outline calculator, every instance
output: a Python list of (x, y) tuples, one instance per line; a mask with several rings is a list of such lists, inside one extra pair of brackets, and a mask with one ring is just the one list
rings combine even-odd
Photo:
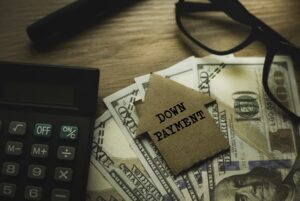
[(53, 201), (84, 201), (86, 197), (86, 190), (94, 120), (96, 110), (99, 76), (99, 70), (91, 68), (65, 67), (31, 64), (0, 62), (0, 201), (24, 201), (30, 200)]

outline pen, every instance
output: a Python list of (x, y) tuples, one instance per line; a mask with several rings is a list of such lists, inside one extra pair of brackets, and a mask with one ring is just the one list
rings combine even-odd
[(138, 0), (78, 0), (52, 13), (30, 25), (27, 28), (27, 33), (29, 37), (35, 45), (40, 46), (47, 46), (52, 44), (84, 28), (96, 20), (114, 13), (120, 9), (127, 6), (132, 3)]

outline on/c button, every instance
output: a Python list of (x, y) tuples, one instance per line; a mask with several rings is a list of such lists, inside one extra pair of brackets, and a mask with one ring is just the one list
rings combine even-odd
[(79, 132), (79, 128), (76, 126), (66, 125), (62, 125), (60, 129), (60, 138), (62, 139), (71, 140), (75, 140), (77, 137)]

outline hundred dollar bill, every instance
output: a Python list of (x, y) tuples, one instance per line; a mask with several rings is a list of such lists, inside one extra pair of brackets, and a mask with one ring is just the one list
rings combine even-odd
[[(262, 84), (262, 67), (264, 62), (264, 58), (236, 58), (234, 59), (225, 59), (219, 62), (198, 62), (197, 73), (200, 91), (209, 95), (217, 99), (216, 103), (210, 107), (212, 114), (219, 123), (219, 127), (231, 145), (231, 151), (220, 155), (212, 160), (207, 162), (205, 166), (206, 171), (202, 171), (202, 174), (205, 200), (210, 200), (276, 200), (273, 196), (277, 197), (286, 196), (286, 194), (280, 195), (273, 194), (281, 189), (276, 189), (275, 186), (287, 186), (291, 184), (271, 181), (270, 177), (274, 179), (276, 175), (285, 178), (289, 173), (294, 164), (297, 155), (295, 137), (299, 135), (298, 125), (291, 122), (286, 117), (269, 99), (265, 93)], [(291, 94), (298, 91), (292, 90), (295, 83), (295, 79), (289, 71), (292, 69), (290, 59), (283, 57), (279, 57), (274, 60), (274, 67), (284, 74), (286, 91)], [(299, 100), (289, 99), (291, 105), (299, 105)], [(257, 139), (264, 139), (263, 143)], [(244, 195), (241, 190), (245, 190)], [(273, 184), (274, 189), (271, 188)]]
[(138, 122), (138, 117), (136, 113), (134, 104), (132, 104), (138, 100), (141, 100), (140, 92), (135, 84), (133, 84), (103, 99), (109, 110), (119, 126), (130, 145), (135, 152), (147, 171), (150, 177), (151, 178), (163, 197), (164, 200), (184, 200), (184, 198), (176, 184), (173, 177), (169, 171), (166, 165), (155, 146), (151, 141), (149, 137), (145, 136), (137, 139), (135, 137), (135, 132), (137, 128)]
[[(219, 58), (221, 59), (224, 58), (234, 58), (233, 54), (229, 54), (231, 55), (221, 56), (209, 55), (205, 57), (196, 59), (196, 57), (192, 56), (169, 67), (160, 71), (155, 72), (155, 75), (156, 74), (169, 78), (186, 86), (194, 89), (198, 89), (198, 84), (197, 79), (195, 76), (197, 73), (195, 65), (196, 65), (196, 61), (200, 59), (203, 60), (215, 60)], [(134, 78), (136, 84), (141, 94), (142, 100), (145, 96), (145, 90), (148, 86), (148, 82), (150, 77), (150, 74), (146, 74), (148, 75), (144, 75)]]
[(103, 176), (94, 166), (92, 163), (90, 165), (88, 182), (87, 193), (87, 201), (124, 201), (124, 200), (115, 189)]
[[(89, 189), (88, 193), (92, 200), (100, 201), (101, 200), (122, 200), (121, 197), (125, 200), (134, 200), (138, 201), (142, 200), (149, 201), (147, 200), (159, 201), (163, 200), (163, 196), (154, 185), (152, 181), (141, 163), (123, 135), (120, 129), (112, 117), (109, 111), (106, 111), (103, 115), (96, 120), (96, 127), (93, 140), (91, 160), (91, 169), (88, 188)], [(113, 191), (110, 185), (101, 178), (101, 173), (117, 191)], [(99, 186), (99, 191), (96, 190)]]
[[(154, 73), (168, 78), (174, 79), (172, 80), (176, 79), (177, 82), (182, 83), (188, 87), (193, 88), (197, 88), (197, 81), (194, 76), (196, 72), (195, 65), (195, 57), (192, 56), (166, 69), (164, 69), (160, 71)], [(136, 84), (141, 94), (142, 100), (145, 96), (145, 90), (143, 89), (147, 88), (149, 79), (150, 78), (150, 74), (146, 74), (148, 75), (144, 75), (134, 78)]]
[[(199, 90), (215, 98), (222, 107), (227, 109), (233, 117), (233, 122), (238, 135), (246, 142), (269, 157), (273, 158), (273, 151), (278, 149), (274, 143), (269, 145), (269, 138), (275, 137), (278, 134), (285, 129), (291, 129), (292, 123), (286, 120), (286, 116), (282, 114), (280, 110), (272, 103), (264, 91), (262, 83), (262, 69), (264, 61), (264, 58), (237, 58), (233, 59), (224, 59), (217, 62), (202, 61), (198, 62), (198, 71), (197, 75), (199, 83)], [(274, 65), (283, 65), (290, 66), (290, 60), (285, 57), (277, 57), (274, 61)], [(286, 82), (285, 87), (288, 94), (293, 94), (292, 89), (294, 85), (295, 79), (288, 79), (290, 83)], [(299, 100), (295, 100), (288, 98), (292, 105), (299, 105)], [(291, 143), (292, 143), (291, 139), (294, 133), (288, 133), (286, 139)], [(251, 133), (247, 132), (251, 129)], [(272, 149), (268, 148), (272, 145)], [(244, 68), (236, 68), (240, 67)]]
[[(205, 200), (216, 201), (244, 200), (263, 201), (298, 201), (300, 197), (299, 196), (295, 197), (294, 193), (299, 189), (299, 185), (295, 187), (295, 184), (292, 182), (288, 183), (284, 181), (284, 175), (288, 168), (282, 167), (273, 166), (272, 168), (268, 167), (268, 168), (262, 166), (247, 170), (232, 170), (227, 172), (226, 175), (221, 175), (214, 179), (214, 175), (219, 174), (216, 172), (214, 172), (214, 168), (208, 167), (208, 170), (203, 172), (203, 180), (205, 184), (211, 184), (206, 188), (204, 188), (210, 192), (206, 192), (205, 190)], [(299, 179), (299, 171), (294, 174), (298, 174)], [(208, 195), (210, 197), (206, 197)]]
[(245, 170), (250, 170), (257, 167), (274, 168), (280, 169), (281, 173), (286, 175), (289, 168), (291, 168), (295, 157), (295, 153), (283, 154), (276, 153), (276, 159), (271, 160), (262, 153), (256, 150), (251, 146), (250, 146), (238, 137), (235, 133), (234, 129), (234, 125), (231, 119), (227, 117), (228, 111), (221, 108), (216, 102), (214, 105), (210, 107), (211, 111), (214, 115), (214, 117), (219, 119), (219, 125), (221, 130), (225, 137), (229, 140), (231, 147), (231, 151), (227, 153), (219, 155), (212, 160), (206, 162), (204, 171), (202, 171), (203, 187), (205, 200), (215, 200), (213, 196), (214, 187), (222, 178), (227, 177), (231, 175), (241, 174), (245, 172)]
[[(115, 188), (107, 181), (99, 170), (95, 167), (93, 163), (90, 162), (89, 175), (88, 180), (87, 193), (88, 191), (87, 197), (87, 201), (124, 201), (124, 200), (119, 194)], [(95, 124), (95, 130), (99, 127), (104, 127), (105, 125), (104, 123), (106, 118), (105, 117), (110, 115), (109, 112), (105, 112), (103, 115), (96, 119)]]

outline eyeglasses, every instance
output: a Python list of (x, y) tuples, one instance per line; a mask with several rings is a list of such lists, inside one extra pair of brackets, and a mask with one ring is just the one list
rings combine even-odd
[[(296, 108), (299, 106), (291, 105), (288, 100), (292, 97), (288, 97), (286, 89), (282, 86), (284, 81), (284, 76), (281, 71), (284, 67), (272, 64), (273, 60), (276, 55), (287, 55), (293, 60), (294, 69), (300, 68), (300, 49), (292, 44), (286, 39), (248, 11), (238, 0), (211, 0), (204, 3), (203, 0), (195, 0), (187, 2), (183, 0), (179, 0), (176, 4), (176, 21), (178, 26), (185, 36), (194, 43), (212, 54), (223, 55), (234, 53), (244, 48), (253, 42), (258, 41), (264, 44), (267, 51), (263, 71), (263, 85), (266, 93), (275, 104), (276, 104), (294, 120), (300, 121), (300, 115)], [(300, 98), (297, 92), (297, 98)]]

